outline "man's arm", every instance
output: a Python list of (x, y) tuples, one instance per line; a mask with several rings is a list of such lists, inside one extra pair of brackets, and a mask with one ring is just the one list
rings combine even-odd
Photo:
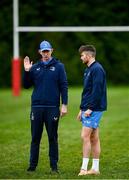
[(23, 80), (23, 84), (24, 88), (28, 89), (28, 88), (32, 86), (33, 82), (32, 81), (30, 70), (32, 66), (32, 63), (34, 62), (30, 62), (30, 60), (28, 56), (27, 55), (24, 59), (24, 69)]
[(67, 115), (67, 110), (68, 96), (68, 85), (67, 78), (64, 66), (65, 65), (61, 64), (59, 78), (59, 83), (61, 96), (62, 102), (61, 111), (60, 116), (61, 114), (61, 117), (65, 115), (66, 113)]
[(93, 75), (93, 86), (91, 95), (89, 100), (88, 109), (93, 110), (96, 106), (101, 98), (102, 94), (103, 86), (104, 74), (102, 70), (103, 69), (98, 69), (94, 70), (94, 71), (92, 75)]

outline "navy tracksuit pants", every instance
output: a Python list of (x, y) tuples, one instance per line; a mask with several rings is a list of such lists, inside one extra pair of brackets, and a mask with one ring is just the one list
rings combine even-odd
[(30, 113), (31, 127), (31, 132), (32, 138), (30, 150), (30, 166), (32, 167), (36, 167), (38, 163), (39, 156), (39, 152), (40, 142), (42, 135), (44, 124), (45, 124), (46, 129), (48, 137), (49, 143), (49, 150), (50, 166), (52, 169), (56, 169), (57, 168), (58, 156), (58, 126), (59, 118), (60, 114), (59, 107), (32, 107), (31, 114)]

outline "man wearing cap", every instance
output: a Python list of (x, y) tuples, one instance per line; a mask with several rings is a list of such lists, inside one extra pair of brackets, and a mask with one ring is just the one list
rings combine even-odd
[[(49, 151), (50, 165), (52, 172), (58, 172), (58, 165), (57, 167), (58, 159), (58, 128), (59, 116), (63, 117), (67, 112), (68, 90), (68, 86), (66, 74), (64, 66), (60, 61), (52, 56), (53, 49), (51, 45), (48, 41), (41, 41), (39, 52), (42, 57), (36, 64), (32, 65), (32, 61), (31, 63), (27, 55), (24, 59), (24, 67), (23, 86), (27, 89), (33, 86), (34, 88), (31, 98), (31, 112), (30, 116), (31, 124), (31, 133), (32, 137), (30, 151), (30, 162), (29, 167), (26, 171), (35, 171), (38, 164), (40, 142), (43, 130), (43, 126), (45, 125), (48, 137), (49, 143)], [(60, 102), (60, 96), (62, 104), (59, 110)]]

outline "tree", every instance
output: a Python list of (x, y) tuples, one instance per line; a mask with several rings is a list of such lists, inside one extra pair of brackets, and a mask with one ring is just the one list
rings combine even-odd
[[(79, 59), (78, 49), (81, 44), (87, 44), (87, 43), (95, 45), (97, 52), (97, 60), (99, 60), (107, 71), (108, 82), (112, 84), (129, 84), (129, 73), (128, 69), (129, 65), (129, 53), (128, 49), (129, 45), (129, 32), (91, 33), (78, 32), (72, 33), (52, 33), (48, 32), (44, 33), (38, 33), (35, 32), (31, 33), (20, 33), (20, 55), (22, 59), (25, 55), (29, 55), (32, 60), (37, 61), (40, 57), (38, 53), (39, 43), (43, 40), (49, 40), (52, 44), (55, 50), (54, 55), (58, 57), (65, 65), (68, 76), (68, 80), (70, 85), (77, 85), (82, 84), (82, 80), (83, 72), (84, 68)], [(99, 0), (93, 1), (89, 0), (85, 1), (75, 0), (65, 0), (61, 1), (57, 0), (38, 1), (32, 0), (24, 1), (26, 0), (19, 0), (19, 21), (20, 26), (106, 26), (110, 25), (114, 26), (129, 25), (129, 13), (128, 9), (129, 3), (127, 0), (123, 1), (118, 0), (110, 2), (106, 0)], [(12, 1), (6, 0), (7, 1), (1, 0), (0, 3), (1, 10), (0, 15), (0, 31), (1, 29), (0, 40), (1, 44), (0, 51), (0, 65), (1, 69), (0, 74), (0, 87), (11, 87), (11, 62), (13, 54), (13, 39), (12, 6)]]

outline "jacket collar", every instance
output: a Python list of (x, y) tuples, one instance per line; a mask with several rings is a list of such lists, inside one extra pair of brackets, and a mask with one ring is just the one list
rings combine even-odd
[(47, 67), (55, 64), (59, 62), (59, 60), (57, 60), (57, 59), (52, 57), (52, 59), (49, 63), (45, 65), (42, 61), (41, 59), (39, 62), (39, 64), (42, 66), (47, 66)]

